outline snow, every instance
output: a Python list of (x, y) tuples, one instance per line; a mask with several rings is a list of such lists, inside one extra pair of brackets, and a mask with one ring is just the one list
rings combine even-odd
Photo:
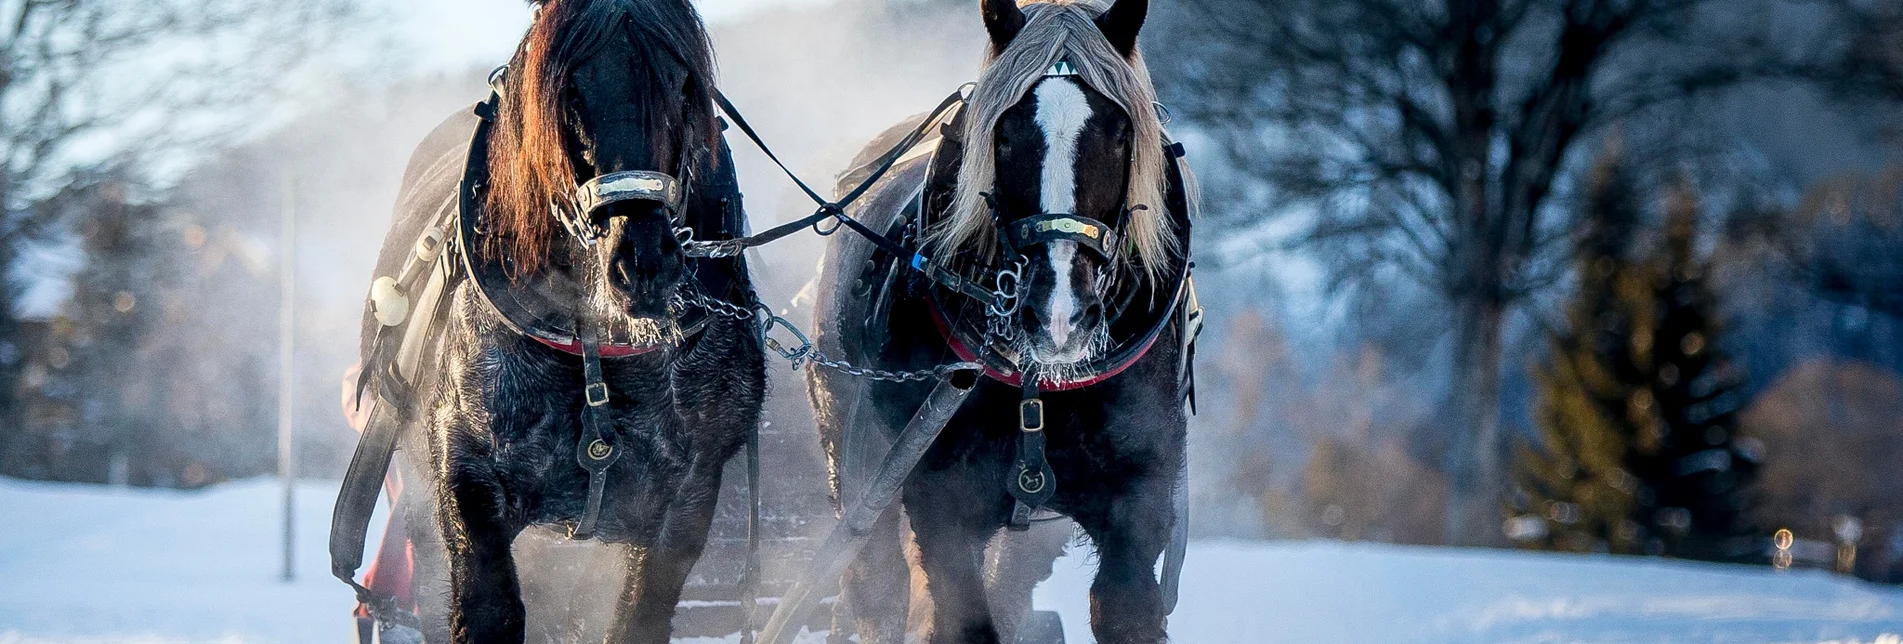
[[(1192, 545), (1181, 603), (1170, 623), (1173, 640), (1189, 644), (1296, 642), (1545, 643), (1640, 642), (1903, 644), (1903, 591), (1812, 571), (1787, 571), (1635, 558), (1332, 543), (1208, 541)], [(326, 531), (335, 483), (306, 482), (297, 486), (297, 578), (280, 582), (278, 486), (269, 480), (225, 484), (200, 493), (130, 490), (0, 479), (0, 630), (0, 644), (339, 643), (350, 638), (351, 593), (327, 574)], [(1062, 612), (1071, 642), (1089, 642), (1087, 590), (1093, 563), (1086, 549), (1077, 549), (1038, 592), (1039, 606)]]

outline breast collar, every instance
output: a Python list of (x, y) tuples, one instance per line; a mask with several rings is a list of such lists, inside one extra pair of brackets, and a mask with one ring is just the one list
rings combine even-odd
[[(485, 257), (472, 246), (481, 236), (481, 206), (487, 181), (487, 151), (495, 114), (495, 95), (475, 108), (480, 120), (469, 147), (468, 160), (459, 189), (457, 253), (474, 286), (479, 301), (513, 331), (550, 348), (573, 355), (582, 355), (582, 345), (574, 327), (578, 285), (553, 279), (511, 280), (504, 259)], [(647, 354), (673, 347), (703, 330), (709, 319), (705, 312), (697, 309), (682, 313), (677, 319), (680, 330), (674, 340), (656, 343), (635, 343), (624, 332), (610, 331), (601, 339), (600, 354), (604, 357), (626, 357)], [(669, 191), (664, 201), (684, 214), (686, 207), (681, 189), (673, 185), (648, 186), (649, 173), (630, 172), (607, 175), (590, 180), (578, 188), (581, 200), (593, 193), (598, 200), (605, 185), (617, 180), (629, 184), (631, 179), (642, 180), (631, 189)], [(571, 237), (577, 233), (567, 218), (561, 218)], [(700, 280), (699, 270), (690, 270), (691, 279)]]
[[(1140, 360), (1155, 346), (1162, 333), (1175, 318), (1189, 288), (1187, 265), (1177, 281), (1177, 289), (1156, 319), (1142, 334), (1128, 341), (1118, 343), (1119, 348), (1093, 362), (1084, 372), (1090, 375), (1080, 379), (1040, 383), (1039, 388), (1045, 391), (1065, 391), (1097, 385), (1120, 374)], [(1009, 347), (980, 344), (977, 340), (981, 335), (948, 320), (938, 297), (929, 298), (933, 323), (941, 337), (960, 360), (985, 364), (984, 372), (987, 377), (1015, 388), (1023, 387), (1022, 369), (1018, 362), (1019, 356)]]
[[(1137, 298), (1146, 290), (1153, 295), (1169, 290), (1170, 296), (1161, 306), (1126, 307), (1124, 314), (1155, 315), (1155, 320), (1121, 339), (1112, 337), (1113, 349), (1081, 371), (1089, 375), (1068, 381), (1040, 383), (1039, 388), (1048, 391), (1074, 390), (1099, 384), (1122, 373), (1143, 358), (1181, 312), (1184, 301), (1191, 296), (1193, 263), (1185, 256), (1165, 288), (1138, 289)], [(1023, 387), (1021, 358), (1012, 347), (987, 344), (982, 319), (975, 325), (948, 312), (970, 310), (947, 304), (957, 297), (933, 287), (926, 298), (934, 326), (946, 344), (960, 360), (983, 363), (985, 376), (1013, 387)], [(1054, 240), (1069, 240), (1100, 249), (1105, 255), (1116, 246), (1116, 231), (1103, 223), (1074, 215), (1047, 213), (1014, 221), (1005, 231), (1013, 245)], [(957, 126), (946, 127), (947, 136), (934, 153), (952, 155), (945, 165), (934, 157), (917, 212), (924, 219), (935, 204), (948, 203), (943, 197), (933, 198), (950, 185), (941, 176), (956, 177), (955, 160), (961, 152), (959, 143), (948, 136)], [(1169, 210), (1183, 242), (1180, 247), (1188, 254), (1190, 231), (1187, 200), (1181, 168), (1182, 148), (1179, 143), (1168, 143)], [(1117, 320), (1108, 321), (1115, 330)]]

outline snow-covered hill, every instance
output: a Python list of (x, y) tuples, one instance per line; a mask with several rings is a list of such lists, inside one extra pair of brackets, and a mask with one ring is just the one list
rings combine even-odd
[[(1903, 592), (1810, 571), (1779, 573), (1765, 569), (1611, 557), (1566, 556), (1353, 544), (1204, 542), (1192, 547), (1181, 605), (1171, 621), (1172, 638), (1181, 643), (1546, 642), (1823, 642), (1903, 644)], [(198, 493), (136, 491), (0, 480), (0, 644), (54, 643), (131, 644), (294, 642), (337, 644), (349, 638), (350, 593), (326, 574), (325, 536), (334, 484), (307, 483), (298, 487), (298, 576), (292, 584), (279, 582), (277, 486), (268, 480), (233, 484)], [(1039, 591), (1039, 604), (1063, 612), (1072, 642), (1087, 642), (1089, 558), (1079, 553), (1060, 563), (1057, 575)]]

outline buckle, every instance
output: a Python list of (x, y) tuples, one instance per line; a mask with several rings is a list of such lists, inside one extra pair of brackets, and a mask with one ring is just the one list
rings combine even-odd
[(1043, 431), (1045, 424), (1043, 403), (1040, 398), (1030, 398), (1022, 402), (1020, 406), (1020, 425), (1021, 431), (1029, 433)]
[(610, 399), (608, 387), (605, 383), (591, 383), (585, 389), (587, 404), (592, 407), (598, 407), (606, 405)]

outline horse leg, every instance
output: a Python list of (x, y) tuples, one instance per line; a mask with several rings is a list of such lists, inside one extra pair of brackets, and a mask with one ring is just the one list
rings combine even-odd
[(465, 643), (523, 642), (525, 614), (510, 546), (516, 531), (504, 518), (504, 495), (494, 469), (486, 465), (490, 457), (479, 441), (465, 441), (463, 452), (447, 459), (442, 478), (440, 519), (451, 579), (450, 618), (451, 642)]
[(994, 538), (987, 557), (986, 575), (991, 614), (996, 622), (1002, 642), (1017, 643), (1022, 625), (1033, 609), (1032, 596), (1035, 587), (1051, 575), (1054, 563), (1063, 553), (1074, 532), (1074, 524), (1066, 519), (1033, 523), (1025, 532), (1003, 531)]
[[(841, 583), (845, 601), (852, 615), (852, 630), (858, 632), (861, 644), (902, 644), (905, 640), (906, 621), (910, 600), (910, 568), (904, 557), (899, 509), (896, 505), (888, 508), (874, 524), (867, 541), (860, 553), (849, 566)], [(835, 629), (846, 627), (835, 619)]]
[(425, 642), (439, 643), (451, 641), (448, 618), (448, 590), (450, 585), (447, 575), (443, 531), (440, 526), (441, 520), (432, 504), (431, 495), (412, 489), (397, 505), (396, 511), (403, 512), (412, 565), (411, 580), (411, 596)]
[(611, 644), (666, 644), (670, 640), (673, 616), (686, 581), (704, 549), (714, 517), (721, 480), (721, 466), (702, 462), (692, 467), (666, 509), (661, 529), (651, 545), (631, 547), (624, 585), (607, 641)]
[(918, 476), (905, 487), (905, 506), (911, 518), (925, 580), (932, 602), (932, 629), (927, 641), (931, 644), (998, 644), (1000, 640), (988, 608), (981, 569), (985, 545), (997, 526), (987, 519), (998, 513), (986, 512), (991, 504), (979, 500), (990, 497), (975, 490), (963, 472)]
[(1078, 520), (1098, 548), (1099, 568), (1090, 592), (1092, 630), (1099, 644), (1161, 644), (1167, 641), (1166, 616), (1159, 584), (1154, 571), (1159, 557), (1169, 540), (1173, 518), (1170, 492), (1173, 478), (1165, 476), (1149, 476), (1120, 498), (1105, 499), (1094, 511), (1079, 512)]

